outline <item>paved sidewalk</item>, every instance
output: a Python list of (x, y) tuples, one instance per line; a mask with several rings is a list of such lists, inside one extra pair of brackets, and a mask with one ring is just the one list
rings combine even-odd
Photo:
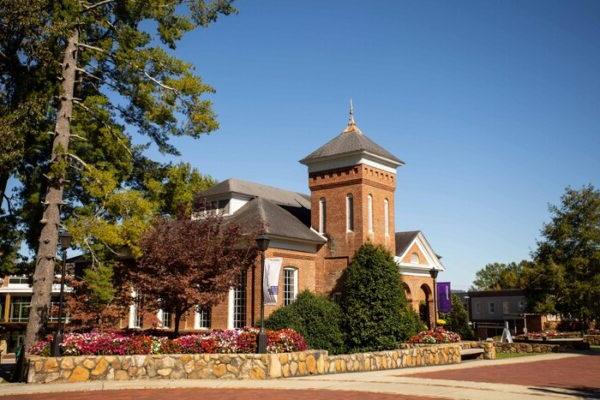
[[(298, 390), (297, 394), (313, 400), (329, 398), (345, 398), (340, 391), (362, 392), (367, 399), (365, 392), (404, 396), (396, 399), (441, 398), (467, 400), (498, 400), (521, 399), (526, 400), (583, 398), (574, 390), (555, 388), (548, 390), (521, 385), (436, 379), (407, 376), (422, 372), (448, 372), (477, 367), (528, 363), (541, 360), (549, 361), (582, 356), (570, 354), (548, 354), (514, 359), (466, 362), (462, 364), (437, 367), (429, 367), (359, 373), (338, 374), (262, 381), (202, 380), (98, 382), (75, 384), (52, 384), (42, 385), (8, 384), (0, 385), (0, 396), (33, 394), (37, 393), (86, 392), (74, 397), (65, 395), (27, 396), (19, 399), (59, 399), (63, 400), (80, 399), (90, 400), (99, 399), (126, 399), (138, 397), (120, 397), (119, 392), (109, 393), (108, 390), (145, 389), (153, 389), (146, 398), (179, 398), (176, 391), (168, 391), (164, 389), (187, 389), (198, 388), (221, 389), (261, 389)], [(245, 395), (248, 391), (237, 391), (238, 396), (231, 399), (250, 400), (254, 398)], [(190, 391), (203, 399), (205, 390)], [(302, 393), (308, 389), (316, 389), (320, 392)], [(260, 400), (268, 400), (274, 397), (266, 396)], [(278, 394), (277, 398), (283, 399), (287, 398)], [(318, 397), (323, 393), (326, 397)]]

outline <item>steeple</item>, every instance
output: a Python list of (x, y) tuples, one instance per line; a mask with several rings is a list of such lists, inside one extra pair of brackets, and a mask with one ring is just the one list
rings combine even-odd
[(346, 128), (345, 128), (343, 132), (349, 132), (354, 131), (358, 133), (363, 134), (362, 133), (356, 124), (354, 118), (354, 109), (352, 99), (350, 99), (350, 104), (349, 115), (348, 124)]

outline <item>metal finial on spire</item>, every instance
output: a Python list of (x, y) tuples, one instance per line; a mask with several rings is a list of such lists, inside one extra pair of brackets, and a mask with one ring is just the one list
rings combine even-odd
[(349, 125), (353, 125), (355, 124), (354, 117), (354, 113), (353, 102), (351, 98), (350, 101), (349, 118)]

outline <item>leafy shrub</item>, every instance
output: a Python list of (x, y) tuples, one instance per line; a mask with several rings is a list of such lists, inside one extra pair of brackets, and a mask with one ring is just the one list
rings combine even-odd
[(458, 342), (461, 340), (460, 335), (454, 332), (446, 330), (440, 327), (432, 330), (423, 331), (414, 336), (409, 339), (409, 343), (422, 344), (451, 343)]
[[(76, 333), (66, 334), (61, 344), (62, 354), (67, 355), (117, 355), (140, 354), (183, 354), (206, 353), (255, 353), (257, 346), (257, 337), (258, 331), (255, 327), (242, 330), (216, 330), (204, 333), (186, 335), (173, 339), (165, 337), (157, 337), (140, 334), (128, 334), (121, 332), (93, 332), (80, 334)], [(302, 335), (291, 329), (283, 329), (276, 331), (267, 331), (267, 351), (271, 353), (289, 352), (306, 350), (308, 346)], [(34, 345), (31, 350), (31, 354), (49, 356), (53, 337), (49, 336)]]
[(290, 328), (301, 334), (305, 339), (310, 348), (327, 350), (332, 354), (337, 354), (344, 351), (344, 344), (343, 335), (340, 329), (341, 313), (339, 306), (334, 302), (323, 296), (317, 295), (307, 290), (299, 294), (294, 302), (287, 306), (278, 309), (264, 322), (267, 328), (276, 330), (277, 329)]
[(401, 276), (391, 254), (383, 246), (375, 246), (369, 243), (360, 247), (354, 256), (352, 263), (346, 270), (343, 277), (341, 306), (343, 314), (343, 330), (346, 336), (346, 344), (348, 349), (353, 352), (392, 349), (397, 347), (397, 343), (402, 341), (417, 333), (422, 326), (417, 315), (407, 303), (404, 290), (401, 284)]
[(475, 335), (469, 323), (468, 314), (459, 296), (452, 294), (451, 299), (452, 305), (452, 309), (450, 313), (444, 314), (444, 318), (446, 319), (446, 323), (445, 327), (449, 330), (457, 333), (464, 339), (474, 339)]

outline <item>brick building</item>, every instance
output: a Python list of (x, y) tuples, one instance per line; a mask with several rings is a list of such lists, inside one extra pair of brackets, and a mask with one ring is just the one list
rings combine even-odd
[[(298, 293), (305, 289), (335, 297), (339, 294), (338, 281), (357, 249), (366, 242), (383, 245), (393, 253), (401, 274), (407, 297), (415, 309), (428, 324), (433, 320), (433, 282), (428, 271), (433, 268), (443, 271), (444, 267), (421, 231), (396, 232), (394, 222), (395, 208), (396, 170), (403, 162), (363, 134), (356, 124), (351, 111), (348, 124), (340, 134), (299, 161), (307, 166), (309, 195), (235, 179), (225, 180), (197, 196), (215, 212), (219, 212), (239, 225), (260, 225), (270, 239), (270, 246), (266, 252), (266, 257), (281, 257), (283, 261), (280, 276), (278, 301), (275, 305), (266, 305), (265, 312), (267, 316), (275, 309), (293, 301)], [(260, 306), (261, 269), (258, 259), (256, 265), (241, 276), (239, 286), (230, 289), (225, 301), (209, 309), (194, 310), (182, 319), (180, 328), (184, 331), (212, 328), (236, 328), (254, 324), (259, 320)], [(132, 303), (128, 319), (121, 321), (121, 328), (146, 328), (157, 320), (166, 328), (172, 327), (173, 320), (169, 314), (159, 311), (155, 318), (141, 315), (136, 305)], [(12, 313), (7, 311), (4, 315), (5, 320)]]
[[(223, 181), (199, 195), (204, 202), (239, 225), (259, 225), (270, 238), (270, 245), (265, 256), (283, 258), (277, 304), (265, 306), (267, 316), (277, 308), (293, 301), (298, 293), (305, 289), (335, 297), (339, 294), (338, 281), (355, 252), (363, 243), (370, 242), (383, 245), (393, 253), (401, 274), (407, 298), (428, 324), (433, 320), (433, 283), (429, 273), (431, 267), (443, 271), (444, 267), (421, 231), (395, 232), (394, 218), (395, 208), (396, 170), (403, 162), (363, 134), (356, 124), (351, 113), (348, 125), (340, 134), (299, 161), (307, 166), (309, 195), (233, 178)], [(231, 288), (225, 301), (209, 310), (197, 310), (183, 318), (181, 330), (189, 330), (208, 328), (232, 328), (253, 325), (259, 320), (262, 273), (258, 260), (254, 267), (243, 274), (237, 287)], [(136, 309), (133, 305), (129, 321), (124, 321), (123, 326), (137, 327), (141, 318), (136, 316)], [(167, 326), (172, 321), (167, 317)]]

